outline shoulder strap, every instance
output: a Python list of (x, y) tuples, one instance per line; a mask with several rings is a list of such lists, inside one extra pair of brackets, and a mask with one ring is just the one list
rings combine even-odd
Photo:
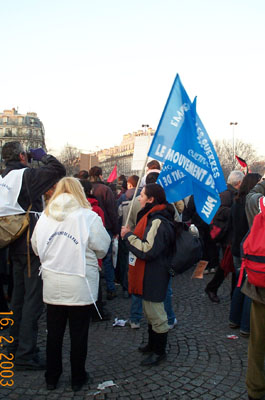
[(30, 250), (30, 218), (29, 214), (32, 207), (32, 201), (31, 196), (28, 185), (28, 180), (26, 171), (25, 170), (24, 176), (25, 180), (25, 184), (28, 195), (30, 200), (30, 204), (27, 211), (26, 215), (29, 220), (29, 224), (27, 228), (27, 236), (26, 240), (27, 250), (27, 263), (28, 277), (31, 278), (31, 269)]
[(261, 213), (264, 215), (265, 215), (265, 208), (264, 201), (265, 197), (263, 195), (259, 200), (259, 204)]
[(27, 171), (27, 169), (24, 174), (24, 178), (26, 179), (24, 179), (27, 192), (28, 195), (30, 200), (30, 209), (32, 205), (32, 201), (30, 191), (28, 186), (28, 182)]

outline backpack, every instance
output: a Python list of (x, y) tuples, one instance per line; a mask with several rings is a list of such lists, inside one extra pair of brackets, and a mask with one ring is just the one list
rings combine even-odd
[(178, 222), (179, 227), (181, 228), (180, 232), (176, 237), (176, 249), (171, 259), (170, 267), (169, 271), (171, 275), (180, 274), (186, 271), (199, 261), (202, 259), (203, 249), (201, 239), (190, 231), (188, 225), (182, 222)]
[[(26, 212), (21, 214), (13, 214), (5, 216), (0, 216), (0, 248), (4, 248), (20, 237), (26, 230), (29, 226), (30, 218), (29, 213), (31, 209), (32, 205), (31, 203)], [(27, 180), (27, 176), (25, 174), (25, 183), (28, 195), (31, 202), (31, 197), (28, 186)], [(29, 236), (27, 239), (27, 244), (29, 247)]]
[(228, 191), (231, 200), (231, 204), (230, 206), (226, 205), (221, 205), (217, 211), (214, 217), (209, 226), (210, 235), (212, 240), (216, 243), (219, 243), (224, 242), (227, 237), (229, 230), (230, 222), (230, 218), (231, 208), (233, 201), (232, 192)]
[(247, 275), (248, 282), (253, 285), (259, 287), (265, 288), (265, 204), (264, 206), (265, 197), (260, 197), (259, 202), (260, 212), (254, 218), (252, 227), (243, 240), (241, 244), (241, 255), (242, 261), (239, 279), (238, 281), (238, 285), (240, 287), (243, 276), (244, 270), (246, 271)]
[(31, 208), (31, 204), (26, 213), (27, 214), (20, 214), (4, 216), (0, 217), (0, 248), (4, 248), (10, 244), (22, 235), (28, 227), (29, 225), (29, 212)]

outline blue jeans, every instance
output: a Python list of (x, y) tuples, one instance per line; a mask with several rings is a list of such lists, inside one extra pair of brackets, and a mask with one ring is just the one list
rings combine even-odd
[(104, 259), (103, 260), (104, 276), (106, 281), (107, 290), (108, 292), (112, 292), (115, 291), (115, 287), (114, 280), (115, 274), (112, 259), (112, 241), (113, 235), (111, 231), (107, 230), (108, 233), (111, 239), (111, 242), (107, 253)]
[(142, 311), (143, 313), (142, 306), (142, 298), (141, 296), (132, 294), (131, 299), (131, 304), (130, 317), (130, 321), (136, 323), (140, 323), (140, 321), (142, 317)]
[[(138, 295), (133, 295), (132, 294), (131, 299), (130, 321), (136, 323), (140, 323), (140, 321), (142, 317), (142, 297)], [(168, 324), (173, 324), (176, 317), (172, 308), (172, 294), (171, 279), (173, 278), (170, 278), (166, 295), (164, 302), (165, 311), (166, 311), (168, 319)]]
[[(231, 303), (229, 320), (234, 323), (240, 326), (240, 330), (246, 332), (250, 332), (250, 314), (251, 304), (252, 300), (241, 292), (241, 288), (245, 279), (245, 275), (242, 280), (241, 287), (235, 287), (232, 298)], [(233, 256), (233, 259), (236, 272), (236, 282), (239, 276), (241, 263), (241, 258)]]

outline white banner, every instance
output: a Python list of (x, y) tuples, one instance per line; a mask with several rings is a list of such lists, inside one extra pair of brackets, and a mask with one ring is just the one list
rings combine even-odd
[[(133, 171), (138, 171), (142, 169), (145, 161), (146, 161), (147, 154), (148, 152), (153, 139), (153, 136), (147, 135), (149, 136), (139, 136), (135, 137), (134, 151), (131, 169)], [(152, 159), (154, 158), (149, 158), (148, 161)]]

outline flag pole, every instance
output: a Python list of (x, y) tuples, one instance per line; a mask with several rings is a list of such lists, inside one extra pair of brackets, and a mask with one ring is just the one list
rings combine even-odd
[[(131, 214), (133, 203), (135, 199), (136, 195), (137, 194), (140, 183), (144, 174), (144, 173), (148, 159), (148, 154), (150, 150), (150, 141), (151, 135), (149, 130), (148, 135), (148, 143), (149, 149), (147, 153), (146, 158), (143, 165), (139, 178), (139, 179), (136, 186), (132, 200), (131, 200), (129, 209), (125, 224), (126, 227), (128, 224), (129, 219)], [(144, 126), (143, 124), (142, 126)]]
[(134, 192), (133, 197), (130, 203), (128, 214), (126, 219), (125, 226), (129, 225), (128, 224), (129, 219), (131, 214), (133, 203), (136, 197), (141, 180), (144, 174), (145, 169), (148, 159), (148, 153), (144, 162), (143, 167), (140, 174), (136, 187)]

